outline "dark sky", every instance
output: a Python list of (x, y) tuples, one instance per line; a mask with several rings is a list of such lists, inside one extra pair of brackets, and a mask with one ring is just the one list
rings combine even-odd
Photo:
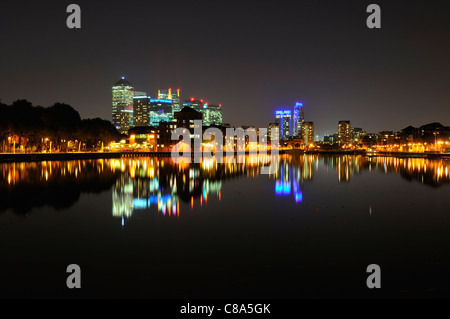
[[(233, 125), (253, 125), (262, 127), (274, 121), (274, 110), (278, 107), (292, 108), (295, 102), (301, 100), (305, 106), (305, 120), (314, 121), (317, 134), (322, 136), (325, 131), (336, 132), (338, 120), (351, 120), (353, 126), (372, 132), (384, 130), (399, 130), (411, 124), (417, 126), (436, 121), (450, 126), (450, 1), (365, 1), (361, 0), (337, 1), (213, 1), (93, 1), (6, 1), (0, 0), (0, 99), (6, 104), (23, 97), (38, 105), (48, 106), (58, 101), (74, 106), (83, 118), (99, 117), (111, 120), (111, 86), (123, 75), (137, 88), (155, 96), (158, 88), (181, 88), (182, 98), (197, 97), (214, 104), (222, 103), (224, 121)], [(71, 2), (81, 5), (82, 28), (74, 31), (66, 27), (66, 8)], [(366, 8), (371, 2), (381, 5), (382, 29), (368, 29), (366, 25)]]

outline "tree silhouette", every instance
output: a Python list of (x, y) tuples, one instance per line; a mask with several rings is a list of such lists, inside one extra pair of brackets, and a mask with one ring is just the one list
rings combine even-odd
[(58, 102), (47, 108), (40, 106), (33, 106), (32, 103), (26, 100), (18, 100), (9, 105), (0, 102), (0, 145), (3, 151), (7, 148), (11, 149), (12, 143), (11, 138), (18, 136), (19, 139), (16, 144), (25, 146), (25, 149), (29, 151), (40, 150), (51, 142), (53, 147), (60, 151), (67, 151), (68, 141), (81, 141), (86, 144), (86, 149), (94, 149), (103, 142), (105, 144), (120, 138), (120, 134), (110, 122), (99, 118), (82, 120), (78, 112), (70, 105)]

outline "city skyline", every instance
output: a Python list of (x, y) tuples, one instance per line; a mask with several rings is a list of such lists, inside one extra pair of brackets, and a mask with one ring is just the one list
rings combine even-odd
[[(355, 129), (366, 134), (370, 134), (388, 132), (399, 132), (405, 129), (412, 127), (410, 124), (401, 129), (395, 130), (390, 128), (382, 131), (374, 132), (367, 131), (362, 128), (352, 127), (349, 120), (339, 120), (337, 126), (337, 130), (330, 129), (320, 134), (314, 128), (314, 121), (309, 121), (305, 122), (304, 103), (298, 101), (291, 107), (288, 106), (275, 109), (275, 123), (269, 123), (265, 127), (270, 130), (271, 124), (277, 124), (281, 126), (280, 135), (280, 140), (283, 140), (294, 137), (302, 137), (306, 143), (317, 141), (327, 141), (335, 135), (339, 141), (350, 141), (351, 130)], [(172, 88), (164, 89), (157, 89), (157, 98), (153, 98), (147, 92), (139, 91), (123, 76), (112, 87), (113, 93), (112, 116), (114, 122), (116, 110), (115, 101), (118, 85), (120, 93), (124, 87), (130, 90), (130, 94), (134, 94), (134, 102), (143, 98), (148, 100), (148, 102), (165, 102), (171, 104), (171, 109), (173, 108), (171, 120), (169, 118), (163, 121), (172, 121), (174, 112), (180, 111), (180, 106), (188, 106), (197, 110), (203, 113), (205, 107), (213, 107), (215, 106), (202, 99), (199, 100), (193, 97), (187, 98), (180, 95), (181, 88), (173, 89), (175, 98), (172, 101)], [(148, 123), (144, 125), (135, 125), (131, 120), (129, 128), (140, 126), (157, 126), (159, 122), (154, 124), (151, 120), (153, 112), (147, 110)], [(209, 126), (214, 123), (209, 121), (208, 113), (205, 113), (203, 120), (205, 126)], [(220, 122), (215, 123), (220, 125), (223, 123), (222, 118), (222, 104), (214, 105), (220, 109)], [(341, 125), (347, 123), (345, 138), (342, 138)], [(437, 121), (427, 123), (423, 123), (417, 127), (435, 124), (443, 124)], [(307, 134), (302, 130), (303, 123), (307, 124)], [(133, 106), (132, 104), (131, 119), (137, 117), (133, 112)], [(120, 131), (119, 126), (113, 123)], [(138, 113), (142, 113), (141, 108)], [(133, 103), (135, 107), (137, 103)], [(287, 115), (288, 119), (284, 119)], [(241, 125), (246, 127), (249, 125)], [(307, 137), (305, 140), (305, 133)]]
[[(195, 6), (190, 3), (172, 3), (173, 10), (166, 14), (166, 5), (138, 3), (142, 10), (136, 11), (132, 1), (128, 8), (111, 1), (103, 8), (81, 0), (83, 27), (79, 30), (70, 30), (64, 27), (67, 4), (48, 1), (40, 4), (2, 4), (0, 24), (3, 41), (8, 49), (2, 52), (1, 102), (8, 104), (20, 97), (41, 105), (49, 105), (59, 100), (74, 106), (83, 118), (98, 117), (110, 120), (110, 88), (116, 79), (125, 76), (138, 87), (154, 90), (162, 88), (182, 88), (183, 97), (198, 96), (227, 105), (223, 120), (236, 126), (247, 125), (266, 126), (274, 109), (288, 106), (300, 99), (305, 105), (308, 120), (314, 121), (317, 133), (322, 139), (325, 131), (335, 131), (338, 120), (349, 119), (357, 127), (364, 127), (367, 131), (400, 130), (409, 125), (418, 126), (440, 120), (446, 126), (450, 117), (448, 85), (449, 65), (446, 61), (450, 48), (445, 39), (450, 24), (445, 15), (447, 3), (435, 1), (425, 7), (415, 4), (387, 3), (381, 0), (383, 28), (379, 30), (369, 30), (365, 25), (367, 2), (338, 3), (323, 1), (313, 4), (285, 3), (281, 5), (264, 1), (257, 6), (245, 1), (237, 11), (234, 6), (215, 3)], [(116, 49), (115, 38), (126, 38), (129, 44)], [(202, 19), (187, 19), (192, 15), (198, 15)], [(162, 22), (169, 18), (173, 22), (169, 25)], [(152, 19), (145, 18), (150, 11)], [(34, 25), (30, 29), (21, 25)]]
[(450, 185), (450, 45), (450, 1), (360, 0), (158, 1), (18, 0), (0, 2), (0, 219), (3, 262), (0, 267), (1, 299), (17, 311), (17, 301), (26, 304), (37, 299), (48, 311), (45, 300), (114, 300), (137, 300), (152, 316), (172, 318), (183, 316), (267, 315), (277, 318), (289, 318), (313, 300), (352, 309), (353, 301), (436, 300), (449, 299)]

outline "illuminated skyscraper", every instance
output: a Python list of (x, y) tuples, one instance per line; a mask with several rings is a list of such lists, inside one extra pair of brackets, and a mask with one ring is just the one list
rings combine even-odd
[(203, 108), (204, 100), (196, 100), (196, 99), (192, 97), (190, 100), (185, 100), (183, 103), (183, 109), (184, 107), (188, 107), (192, 108), (197, 111), (203, 113)]
[(307, 146), (314, 142), (314, 126), (313, 122), (304, 122), (302, 126), (302, 137), (304, 142)]
[(177, 89), (176, 92), (172, 92), (171, 88), (168, 89), (158, 90), (158, 99), (171, 100), (172, 100), (173, 106), (172, 104), (173, 110), (173, 112), (177, 112), (182, 109), (181, 108), (180, 99), (180, 89)]
[(112, 117), (113, 125), (122, 133), (126, 133), (130, 127), (133, 127), (133, 105), (134, 89), (131, 83), (126, 80), (123, 76), (119, 81), (114, 84), (112, 88)]
[(167, 89), (158, 90), (158, 99), (172, 100), (172, 90), (170, 87), (169, 89), (165, 90)]
[(222, 125), (223, 121), (222, 112), (222, 104), (216, 105), (212, 105), (206, 102), (203, 99), (199, 100), (194, 99), (196, 98), (192, 98), (183, 102), (183, 107), (189, 107), (203, 114), (203, 126), (218, 125)]
[(297, 101), (294, 107), (293, 122), (293, 136), (301, 136), (302, 130), (302, 125), (304, 121), (304, 114), (303, 103)]
[(203, 115), (204, 113), (203, 120), (203, 124), (204, 126), (217, 125), (222, 125), (222, 106), (221, 104), (217, 105), (210, 105), (206, 102), (203, 106)]
[(174, 115), (172, 107), (172, 99), (150, 99), (150, 106), (149, 110), (150, 118), (150, 126), (158, 126), (160, 122), (170, 122), (174, 119)]
[[(150, 122), (150, 96), (144, 95), (135, 95), (133, 99), (133, 105), (134, 127), (145, 126), (149, 126)], [(144, 93), (146, 92), (141, 92)]]
[(172, 94), (172, 98), (173, 104), (172, 109), (173, 107), (173, 112), (177, 112), (181, 110), (180, 95), (180, 89), (177, 89), (176, 93), (174, 94)]
[(351, 140), (351, 122), (349, 121), (339, 121), (338, 126), (338, 142), (344, 144), (349, 143)]
[(280, 140), (287, 140), (291, 135), (291, 130), (292, 124), (291, 117), (292, 119), (292, 114), (291, 110), (276, 110), (275, 113), (276, 117), (274, 121), (280, 125)]

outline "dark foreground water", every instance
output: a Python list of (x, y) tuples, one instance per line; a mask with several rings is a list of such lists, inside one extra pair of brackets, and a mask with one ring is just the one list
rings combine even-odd
[[(356, 298), (364, 297), (433, 298), (450, 297), (450, 209), (449, 160), (438, 160), (329, 156), (283, 155), (276, 175), (260, 175), (257, 164), (217, 164), (209, 159), (201, 164), (176, 165), (169, 159), (148, 158), (5, 164), (0, 165), (0, 298), (88, 297), (155, 298)], [(80, 264), (82, 288), (75, 291), (66, 287), (66, 267), (70, 264)], [(381, 268), (381, 289), (371, 290), (366, 287), (366, 266), (377, 263)]]

